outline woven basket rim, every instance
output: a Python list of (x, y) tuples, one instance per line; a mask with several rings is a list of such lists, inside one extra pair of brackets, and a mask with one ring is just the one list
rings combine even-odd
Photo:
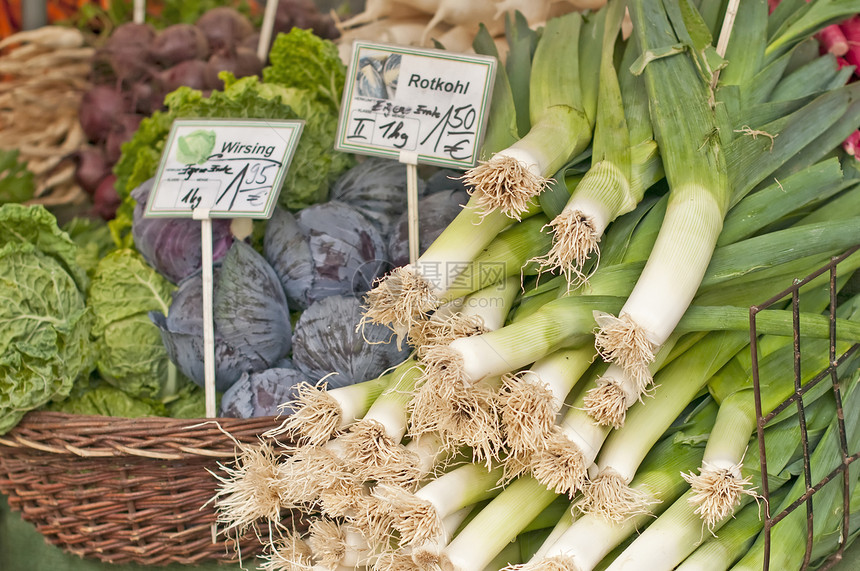
[(196, 456), (215, 458), (234, 458), (241, 444), (256, 441), (262, 433), (277, 426), (278, 418), (273, 416), (244, 419), (222, 417), (210, 418), (183, 419), (164, 417), (146, 417), (132, 418), (74, 414), (48, 411), (31, 411), (11, 430), (0, 436), (0, 455), (28, 450), (40, 453), (88, 457), (144, 457), (163, 460), (176, 460)]

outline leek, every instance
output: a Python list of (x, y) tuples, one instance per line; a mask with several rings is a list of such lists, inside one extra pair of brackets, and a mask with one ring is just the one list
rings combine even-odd
[[(662, 177), (662, 170), (647, 115), (647, 100), (641, 80), (624, 70), (620, 81), (613, 62), (615, 41), (620, 28), (626, 2), (608, 3), (599, 78), (599, 94), (592, 152), (592, 165), (578, 184), (561, 212), (548, 226), (553, 234), (553, 245), (547, 255), (537, 259), (541, 263), (542, 269), (559, 270), (565, 277), (569, 287), (580, 285), (586, 281), (585, 266), (590, 256), (598, 252), (598, 244), (608, 225), (618, 217), (633, 210), (643, 198), (645, 190)], [(635, 55), (634, 45), (630, 43), (626, 52)], [(630, 63), (626, 54), (622, 66)]]
[[(756, 412), (752, 396), (752, 381), (748, 375), (738, 376), (732, 368), (730, 375), (722, 375), (712, 381), (721, 395), (720, 412), (708, 443), (699, 473), (685, 475), (694, 493), (694, 505), (709, 528), (726, 517), (740, 501), (740, 496), (745, 493), (749, 494), (749, 479), (742, 477), (742, 461), (750, 435), (755, 428)], [(759, 366), (762, 414), (767, 415), (795, 391), (793, 374), (794, 349), (788, 338), (782, 338), (784, 346), (763, 358)], [(803, 348), (804, 356), (799, 380), (803, 386), (829, 365), (829, 342), (825, 340), (808, 340)], [(852, 303), (841, 306), (837, 314), (857, 319), (857, 299)], [(850, 342), (842, 341), (836, 345), (837, 355), (842, 355), (850, 346)], [(843, 332), (837, 329), (840, 339)]]
[(509, 457), (525, 461), (548, 439), (567, 396), (588, 369), (596, 355), (590, 345), (579, 348), (561, 349), (537, 361), (527, 369), (505, 376), (500, 405), (502, 425)]
[[(375, 323), (389, 327), (401, 340), (416, 323), (422, 321), (443, 303), (442, 298), (449, 290), (458, 276), (458, 271), (466, 268), (511, 222), (503, 213), (482, 214), (475, 204), (476, 200), (474, 195), (463, 209), (419, 258), (415, 263), (397, 268), (378, 281), (365, 297), (365, 310), (362, 323)], [(539, 211), (536, 205), (529, 214), (535, 214)], [(473, 291), (481, 288), (477, 285)]]
[(585, 485), (579, 508), (587, 513), (596, 513), (615, 521), (622, 521), (647, 509), (644, 498), (629, 486), (642, 460), (661, 435), (714, 374), (739, 351), (749, 343), (749, 334), (744, 332), (719, 332), (710, 334), (663, 369), (656, 375), (660, 382), (647, 403), (640, 403), (630, 409), (625, 425), (611, 433), (601, 448), (596, 460), (598, 474)]
[(372, 493), (390, 506), (388, 508), (395, 515), (391, 526), (399, 535), (399, 543), (403, 546), (420, 546), (430, 542), (438, 542), (447, 543), (451, 537), (445, 538), (443, 520), (450, 515), (498, 494), (501, 490), (497, 485), (503, 473), (500, 468), (488, 469), (481, 464), (468, 463), (451, 470), (427, 483), (413, 493), (394, 485), (377, 485)]
[[(645, 82), (651, 104), (651, 116), (670, 191), (666, 214), (656, 241), (641, 276), (617, 317), (607, 313), (596, 316), (600, 328), (595, 342), (602, 357), (611, 364), (605, 375), (600, 392), (595, 393), (595, 400), (620, 399), (629, 406), (645, 392), (651, 381), (648, 366), (658, 348), (666, 341), (695, 295), (713, 253), (731, 197), (725, 156), (720, 138), (719, 122), (710, 106), (708, 85), (699, 74), (694, 61), (683, 52), (655, 59), (654, 54), (667, 51), (666, 40), (671, 38), (696, 54), (705, 49), (711, 37), (689, 36), (680, 17), (680, 9), (669, 2), (645, 2), (634, 0), (629, 3), (636, 37), (642, 50)], [(591, 408), (595, 414), (620, 408), (596, 402)], [(606, 419), (616, 425), (619, 419)], [(670, 22), (670, 14), (677, 17)]]
[[(651, 571), (672, 570), (700, 545), (708, 535), (706, 526), (695, 512), (690, 500), (693, 494), (691, 490), (683, 495), (655, 521), (617, 558), (607, 567), (608, 571), (641, 569)], [(782, 527), (781, 533), (794, 533), (776, 540), (781, 548), (773, 554), (780, 559), (770, 561), (777, 569), (799, 569), (806, 543), (801, 537), (806, 535), (803, 510), (796, 510), (793, 518), (786, 518), (774, 526), (773, 532)], [(829, 427), (818, 442), (810, 445), (814, 447), (810, 457), (813, 474), (816, 481), (842, 462), (837, 423), (831, 410), (823, 407), (816, 410), (829, 420)], [(768, 461), (769, 481), (773, 480), (772, 490), (779, 488), (787, 479), (777, 476), (790, 460), (800, 458), (796, 436), (781, 440), (777, 445), (794, 452), (783, 456), (784, 464), (775, 465)], [(762, 569), (763, 543), (760, 536), (754, 546), (732, 569), (739, 571), (743, 569)], [(860, 414), (845, 417), (849, 448), (855, 450), (860, 442)], [(847, 410), (854, 410), (860, 403), (855, 381), (846, 387), (844, 405)], [(792, 500), (806, 490), (805, 483), (799, 479), (791, 488), (784, 503)], [(822, 501), (820, 514), (830, 510), (823, 505), (834, 497), (821, 494)], [(731, 518), (728, 516), (714, 525), (713, 532), (717, 532)], [(753, 471), (753, 482), (759, 485), (761, 474)], [(747, 495), (741, 505), (752, 501)], [(830, 486), (830, 493), (835, 492), (836, 486)], [(801, 429), (798, 424), (795, 434)]]
[(283, 404), (281, 408), (292, 410), (291, 414), (285, 418), (279, 426), (264, 433), (265, 438), (274, 438), (286, 433), (297, 446), (320, 446), (333, 437), (336, 433), (364, 415), (379, 395), (386, 389), (393, 379), (393, 370), (370, 380), (329, 390), (322, 386), (303, 383), (298, 386), (296, 399)]
[[(597, 28), (597, 24), (585, 22), (579, 13), (572, 13), (548, 20), (537, 44), (532, 62), (529, 89), (530, 128), (527, 134), (509, 147), (494, 154), (491, 158), (466, 172), (464, 179), (474, 190), (473, 196), (484, 213), (499, 211), (517, 220), (528, 210), (530, 202), (543, 191), (551, 177), (566, 163), (585, 149), (591, 141), (594, 121), (594, 112), (582, 86), (588, 86), (593, 80), (592, 64), (579, 52), (589, 53), (579, 45), (600, 41), (591, 37), (591, 28)], [(567, 65), (559, 66), (558, 61), (564, 61)]]
[[(694, 465), (701, 460), (702, 449), (698, 442), (709, 429), (716, 412), (716, 405), (709, 399), (705, 404), (701, 404), (690, 419), (678, 431), (672, 430), (649, 452), (641, 468), (630, 485), (653, 505), (656, 513), (683, 493), (686, 486), (679, 473), (686, 466)], [(527, 563), (513, 568), (523, 571), (534, 571), (547, 568), (554, 563), (558, 568), (590, 571), (615, 547), (628, 537), (647, 524), (654, 515), (643, 513), (622, 523), (615, 522), (595, 515), (581, 515), (558, 537), (549, 545), (539, 551), (540, 555)]]
[(481, 571), (520, 533), (547, 507), (556, 499), (557, 495), (532, 478), (525, 476), (514, 481), (491, 500), (452, 540), (436, 557), (439, 565), (444, 569), (455, 571)]

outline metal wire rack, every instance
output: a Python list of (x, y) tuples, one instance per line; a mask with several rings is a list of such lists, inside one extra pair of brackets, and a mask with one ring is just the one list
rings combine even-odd
[[(767, 474), (767, 460), (765, 447), (764, 428), (778, 414), (792, 405), (796, 406), (800, 428), (803, 457), (803, 474), (806, 490), (800, 497), (777, 514), (770, 514), (768, 478), (762, 477), (762, 494), (764, 498), (765, 519), (763, 523), (764, 545), (764, 560), (763, 571), (769, 571), (771, 548), (771, 531), (774, 526), (796, 509), (805, 506), (807, 527), (806, 548), (801, 570), (809, 569), (813, 550), (813, 495), (828, 483), (841, 475), (842, 483), (842, 513), (841, 532), (837, 550), (829, 555), (818, 569), (824, 570), (829, 569), (842, 559), (849, 533), (850, 499), (849, 483), (849, 466), (860, 457), (860, 451), (850, 451), (848, 447), (840, 387), (837, 375), (837, 368), (860, 352), (860, 344), (855, 344), (840, 355), (836, 355), (836, 309), (839, 301), (836, 284), (839, 264), (860, 249), (860, 244), (841, 255), (831, 258), (830, 262), (806, 277), (795, 281), (792, 286), (764, 302), (750, 308), (750, 332), (752, 364), (752, 374), (757, 420), (757, 437), (762, 475)], [(760, 389), (756, 319), (758, 313), (784, 301), (790, 296), (793, 317), (794, 343), (794, 369), (795, 387), (794, 394), (768, 414), (762, 415), (762, 402)], [(830, 304), (829, 365), (808, 382), (801, 384), (801, 366), (802, 356), (800, 340), (800, 289), (813, 280), (829, 273)], [(813, 483), (810, 457), (810, 445), (803, 399), (815, 386), (829, 380), (835, 398), (842, 460), (841, 464), (819, 481)], [(860, 414), (860, 411), (848, 411), (849, 414)]]

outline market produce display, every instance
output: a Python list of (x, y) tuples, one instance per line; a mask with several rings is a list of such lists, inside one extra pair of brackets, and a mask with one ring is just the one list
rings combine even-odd
[[(417, 261), (394, 269), (367, 294), (364, 326), (386, 326), (416, 352), (376, 379), (343, 388), (300, 387), (284, 422), (270, 435), (298, 443), (273, 456), (270, 448), (245, 449), (241, 461), (225, 473), (217, 498), (221, 523), (240, 532), (254, 526), (276, 530), (261, 568), (498, 569), (674, 568), (688, 558), (730, 568), (748, 551), (740, 565), (761, 565), (761, 523), (744, 519), (746, 547), (723, 556), (709, 540), (760, 494), (762, 480), (755, 453), (747, 306), (784, 288), (784, 275), (813, 272), (814, 262), (857, 243), (857, 160), (841, 148), (859, 122), (853, 67), (839, 68), (835, 55), (811, 39), (819, 30), (854, 13), (827, 2), (769, 10), (765, 2), (743, 3), (727, 43), (718, 44), (723, 14), (718, 7), (632, 1), (633, 39), (618, 43), (625, 5), (619, 2), (587, 15), (569, 14), (549, 21), (532, 43), (511, 43), (506, 57), (531, 62), (529, 105), (514, 105), (514, 78), (507, 74), (509, 91), (494, 92), (494, 120), (509, 126), (528, 113), (519, 141), (541, 128), (542, 89), (581, 94), (564, 107), (589, 121), (577, 128), (552, 119), (551, 152), (570, 153), (539, 174), (549, 180), (519, 196), (526, 183), (514, 169), (543, 163), (494, 137), (482, 168), (513, 154), (513, 168), (489, 177), (499, 188), (482, 186), (480, 173), (466, 173), (471, 199)], [(792, 376), (789, 315), (782, 304), (759, 323), (769, 411), (787, 396)], [(836, 425), (829, 393), (818, 388), (806, 403), (819, 427), (811, 453), (819, 475), (835, 468)], [(799, 493), (789, 466), (800, 458), (787, 412), (767, 433), (785, 431), (786, 447), (767, 466), (775, 501), (787, 506)], [(804, 348), (825, 360), (827, 289), (814, 280), (803, 291)], [(857, 340), (856, 293), (847, 288), (836, 316), (846, 351)], [(506, 271), (488, 277), (476, 269), (491, 253), (506, 266), (518, 267), (519, 292), (506, 299)], [(490, 328), (475, 327), (459, 336), (421, 336), (425, 332), (457, 327), (467, 313), (485, 316)], [(857, 375), (856, 357), (848, 357), (835, 369), (850, 404)], [(838, 499), (834, 487), (820, 498), (822, 537), (839, 526), (839, 515), (823, 516)], [(544, 58), (579, 63), (578, 76), (544, 73)], [(277, 529), (282, 512), (307, 513), (309, 529)], [(800, 565), (803, 545), (798, 536), (779, 556), (786, 569)], [(503, 239), (515, 231), (546, 238), (530, 248)], [(800, 533), (801, 522), (791, 518), (774, 529), (778, 538)], [(802, 384), (827, 365), (813, 357), (804, 365)], [(263, 491), (252, 483), (273, 467), (277, 474)], [(497, 300), (480, 312), (468, 305), (480, 297)], [(859, 435), (853, 423), (845, 428), (852, 446)], [(850, 278), (857, 254), (844, 260)], [(454, 275), (433, 273), (448, 262)], [(579, 141), (587, 128), (588, 153)], [(748, 412), (740, 425), (738, 405)]]
[[(235, 441), (236, 457), (202, 474), (218, 486), (210, 500), (222, 537), (259, 540), (258, 569), (403, 570), (720, 569), (800, 568), (809, 532), (815, 535), (811, 560), (817, 564), (860, 531), (851, 517), (843, 530), (842, 489), (858, 511), (858, 475), (853, 467), (815, 494), (813, 532), (796, 511), (772, 527), (777, 552), (765, 553), (759, 505), (766, 496), (774, 513), (805, 494), (803, 457), (818, 480), (843, 464), (839, 446), (860, 450), (858, 281), (860, 230), (860, 20), (858, 0), (725, 1), (611, 0), (607, 2), (451, 3), (366, 2), (365, 11), (348, 19), (320, 13), (310, 1), (282, 2), (266, 58), (257, 56), (259, 8), (212, 7), (166, 21), (173, 7), (146, 23), (118, 22), (96, 45), (71, 26), (15, 35), (0, 43), (0, 98), (8, 81), (63, 98), (62, 118), (20, 121), (20, 106), (0, 118), (15, 129), (0, 162), (0, 441), (28, 414), (49, 411), (85, 416), (188, 418), (203, 423), (206, 373), (203, 236), (197, 219), (145, 217), (144, 212), (175, 119), (300, 119), (304, 127), (270, 219), (212, 220), (214, 379), (219, 418), (274, 417), (255, 443)], [(465, 172), (420, 165), (413, 189), (403, 162), (335, 150), (349, 42), (362, 34), (384, 41), (377, 22), (412, 19), (410, 43), (479, 53), (499, 58), (479, 163)], [(786, 296), (756, 316), (756, 357), (751, 356), (750, 309), (845, 252), (831, 285), (825, 272), (799, 287), (797, 314)], [(767, 463), (760, 460), (753, 378), (761, 383), (760, 413), (776, 415), (764, 428)], [(23, 73), (62, 54), (76, 62), (65, 75)], [(410, 260), (408, 188), (419, 216), (418, 258)], [(797, 388), (804, 385), (804, 450), (797, 409), (781, 405)], [(189, 164), (212, 152), (211, 139), (185, 146)]]

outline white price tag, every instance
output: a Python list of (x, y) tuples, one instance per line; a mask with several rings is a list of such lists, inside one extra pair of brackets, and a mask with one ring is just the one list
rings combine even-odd
[(496, 59), (488, 56), (456, 54), (442, 50), (413, 48), (355, 41), (348, 71), (335, 148), (346, 152), (384, 156), (397, 159), (404, 152), (417, 155), (418, 162), (465, 169), (476, 164), (485, 127), (495, 73)]
[(167, 140), (156, 177), (156, 182), (147, 204), (145, 215), (155, 217), (192, 217), (194, 210), (208, 210), (209, 217), (236, 218), (242, 217), (267, 218), (271, 216), (303, 127), (303, 121), (209, 119), (175, 120)]

